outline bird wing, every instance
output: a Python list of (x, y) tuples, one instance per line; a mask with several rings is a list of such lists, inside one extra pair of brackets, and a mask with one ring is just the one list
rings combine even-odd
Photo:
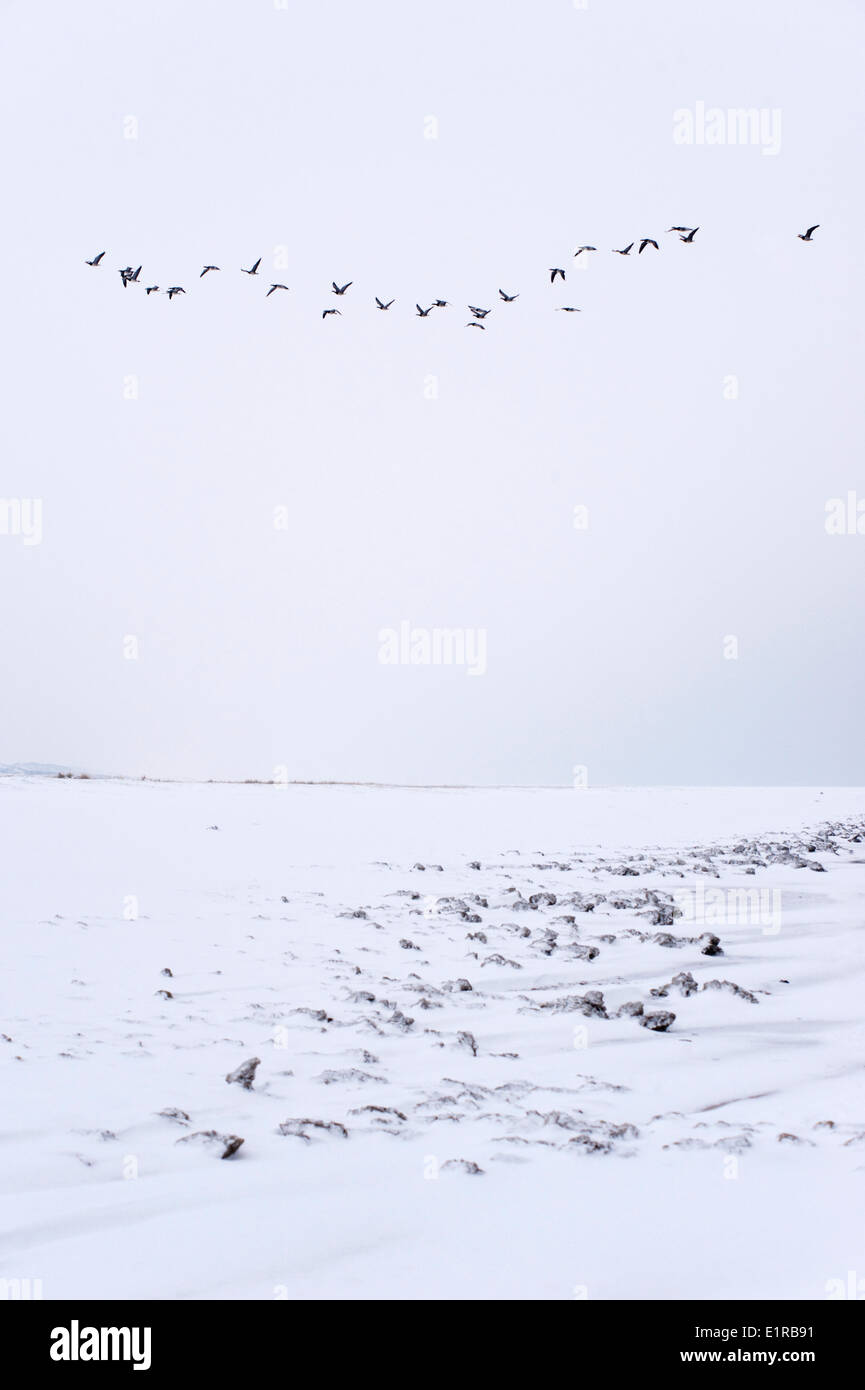
[(816, 224), (809, 228), (807, 232), (807, 236), (811, 236), (813, 232), (819, 228), (820, 224)]
[(261, 263), (261, 258), (259, 258), (254, 264), (252, 268), (252, 273), (256, 273), (258, 268)]

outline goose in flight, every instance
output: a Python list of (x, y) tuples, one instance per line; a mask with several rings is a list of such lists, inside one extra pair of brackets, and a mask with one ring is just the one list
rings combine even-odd
[(694, 237), (699, 229), (698, 227), (689, 230), (687, 235), (680, 234), (679, 239), (683, 242), (689, 244), (693, 242)]
[(581, 309), (570, 306), (559, 306), (557, 311), (573, 313), (574, 312), (581, 312)]
[(474, 328), (478, 328), (485, 331), (485, 326), (483, 323), (473, 320), (469, 322), (464, 326)]
[(638, 253), (638, 254), (642, 254), (643, 250), (649, 245), (651, 245), (657, 250), (659, 249), (657, 241), (651, 238), (642, 238)]
[(170, 300), (174, 295), (179, 294), (185, 294), (185, 291), (182, 287), (174, 286), (167, 289), (167, 294)]
[(281, 283), (272, 283), (265, 297), (269, 297), (275, 290), (280, 289), (288, 291), (290, 288)]
[(219, 271), (220, 267), (213, 265), (207, 264), (209, 265), (205, 265), (200, 274), (200, 278), (203, 278), (208, 272), (213, 271)]
[(432, 305), (426, 310), (422, 309), (420, 305), (416, 303), (417, 316), (426, 317), (430, 314), (432, 307), (436, 307)]
[(613, 253), (628, 256), (633, 247), (634, 242), (632, 242), (623, 249), (613, 249)]
[(90, 266), (98, 266), (105, 254), (105, 251), (102, 251), (91, 260), (84, 262)]
[(687, 233), (691, 231), (691, 228), (684, 226), (673, 226), (666, 231), (669, 233)]
[(256, 275), (261, 262), (261, 256), (250, 269), (241, 268), (242, 273), (246, 273), (250, 275)]
[(815, 224), (808, 228), (805, 234), (797, 234), (798, 239), (805, 241), (811, 241), (813, 237), (813, 232), (817, 230), (820, 224)]
[(514, 302), (519, 296), (519, 294), (510, 295), (506, 294), (501, 288), (498, 291), (503, 302)]
[(342, 315), (340, 310), (331, 308), (323, 311), (322, 318), (325, 319), (329, 315)]
[(482, 319), (486, 317), (490, 311), (489, 309), (483, 309), (469, 305), (468, 307), (470, 311), (476, 319)]
[(376, 295), (376, 303), (378, 308), (385, 311), (388, 310), (395, 301), (394, 299), (384, 304)]
[(344, 295), (347, 290), (354, 282), (348, 282), (340, 288), (335, 280), (332, 282), (333, 288), (332, 292), (337, 295)]
[(593, 246), (582, 246), (575, 251), (574, 256), (578, 256), (584, 252), (593, 252), (597, 250), (597, 248)]
[(551, 283), (555, 282), (557, 276), (560, 276), (563, 281), (565, 280), (565, 271), (560, 268), (550, 268), (551, 279)]
[(148, 296), (152, 293), (159, 291), (159, 286), (151, 286), (146, 288), (146, 295)]
[(439, 299), (435, 299), (432, 303), (430, 307), (449, 307), (449, 302)]

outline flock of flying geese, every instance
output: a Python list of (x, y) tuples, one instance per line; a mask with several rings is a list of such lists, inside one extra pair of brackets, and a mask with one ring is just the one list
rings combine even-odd
[[(484, 320), (492, 310), (471, 305), (467, 305), (472, 317), (465, 327), (485, 329)], [(122, 287), (140, 284), (141, 264), (135, 270), (130, 266), (119, 269)], [(700, 227), (673, 226), (667, 231), (678, 234), (680, 242), (691, 245)], [(449, 301), (435, 299), (426, 310), (416, 303), (417, 316), (426, 319), (434, 309), (450, 307)], [(650, 246), (659, 251), (658, 241), (650, 237), (643, 237), (636, 254), (640, 255)], [(565, 268), (554, 267), (549, 270), (551, 284), (555, 284), (557, 279), (566, 282)], [(331, 293), (341, 298), (352, 285), (352, 280), (340, 286), (334, 279)], [(796, 236), (803, 242), (810, 242), (820, 224), (816, 224)], [(257, 277), (262, 260), (260, 256), (250, 268), (241, 268), (241, 273)], [(269, 297), (279, 290), (288, 291), (289, 287), (279, 281), (270, 284), (265, 297)], [(633, 241), (623, 248), (611, 248), (614, 255), (629, 256), (637, 241)], [(500, 288), (498, 292), (502, 303), (512, 303), (519, 298), (519, 293), (509, 294)], [(182, 286), (172, 285), (164, 291), (170, 301), (175, 295), (187, 293)], [(375, 302), (379, 311), (388, 311), (396, 301), (392, 299), (385, 302), (376, 295)], [(208, 273), (219, 272), (221, 268), (213, 264), (205, 264), (198, 278), (204, 278)], [(574, 253), (574, 257), (598, 251), (596, 247), (583, 244)], [(84, 262), (89, 266), (98, 268), (106, 252), (102, 250), (91, 260)], [(328, 307), (322, 311), (322, 319), (341, 315), (341, 309)], [(582, 312), (577, 307), (558, 305), (556, 311), (571, 313)], [(161, 292), (158, 285), (145, 286), (146, 296)]]

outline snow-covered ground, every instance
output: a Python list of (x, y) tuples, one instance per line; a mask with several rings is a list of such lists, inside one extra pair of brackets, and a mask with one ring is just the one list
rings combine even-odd
[[(822, 1298), (831, 1280), (865, 1279), (865, 1026), (865, 793), (857, 789), (411, 790), (395, 788), (191, 785), (0, 778), (3, 871), (0, 1170), (0, 1279), (41, 1279), (44, 1298)], [(225, 1077), (257, 1057), (251, 1089)]]

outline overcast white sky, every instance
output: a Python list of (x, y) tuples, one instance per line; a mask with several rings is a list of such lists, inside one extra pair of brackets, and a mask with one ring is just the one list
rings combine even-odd
[[(200, 777), (289, 776), (407, 782), (568, 784), (580, 765), (591, 783), (863, 783), (863, 535), (826, 535), (825, 502), (854, 490), (865, 501), (862, 428), (864, 9), (845, 0), (730, 0), (712, 7), (685, 0), (469, 0), (335, 0), (275, 7), (272, 0), (45, 0), (2, 4), (5, 381), (0, 498), (42, 500), (42, 543), (0, 533), (3, 616), (0, 761), (49, 760), (107, 772)], [(411, 625), (485, 630), (488, 670), (379, 664), (379, 630)], [(780, 111), (780, 148), (675, 143), (674, 111), (699, 104)], [(142, 264), (142, 282), (186, 287), (175, 300), (121, 287), (117, 267)], [(662, 247), (624, 260), (610, 251), (648, 234)], [(465, 330), (467, 303), (492, 307), (485, 333)], [(440, 296), (456, 306), (419, 320), (413, 306)], [(673, 223), (701, 226), (692, 247), (663, 232)], [(566, 267), (567, 287), (550, 287), (548, 266)], [(342, 300), (329, 295), (331, 279), (355, 282)], [(575, 505), (589, 507), (588, 531), (573, 528)], [(374, 309), (373, 295), (398, 300), (387, 315)], [(738, 660), (724, 659), (725, 637), (738, 638)], [(125, 637), (138, 638), (138, 660), (125, 659)], [(258, 280), (239, 274), (262, 255)], [(811, 246), (795, 234), (820, 222)], [(292, 288), (265, 298), (271, 278)], [(521, 297), (502, 306), (498, 286)], [(105, 247), (103, 267), (83, 263)]]

